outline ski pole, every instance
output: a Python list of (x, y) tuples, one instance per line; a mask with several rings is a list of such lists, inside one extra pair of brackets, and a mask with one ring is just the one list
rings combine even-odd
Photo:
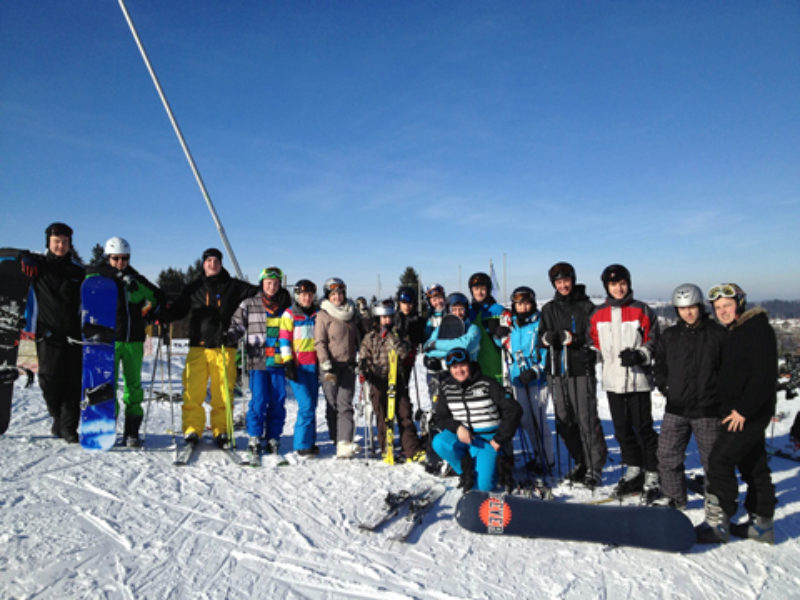
[(159, 359), (161, 347), (161, 339), (159, 335), (156, 345), (151, 375), (149, 392), (144, 417), (142, 431), (142, 445), (144, 446), (147, 436), (147, 428), (153, 396), (154, 384), (157, 368), (159, 363)]
[(171, 324), (167, 330), (165, 342), (167, 349), (167, 388), (170, 405), (170, 414), (172, 435), (176, 453), (176, 460), (179, 453), (179, 449), (177, 441), (177, 434), (175, 420), (174, 401), (172, 389), (171, 368), (172, 357), (171, 348)]
[(228, 362), (226, 354), (227, 347), (221, 344), (220, 348), (222, 365), (223, 393), (223, 397), (226, 414), (226, 428), (228, 432), (228, 446), (235, 451), (235, 442), (233, 436), (233, 410), (227, 370)]

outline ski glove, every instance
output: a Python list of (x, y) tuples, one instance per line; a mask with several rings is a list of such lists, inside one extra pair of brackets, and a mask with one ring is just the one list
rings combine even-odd
[(558, 348), (560, 347), (559, 338), (559, 331), (545, 331), (541, 333), (540, 338), (544, 346), (549, 347)]
[(644, 364), (647, 360), (647, 358), (645, 354), (639, 350), (631, 348), (626, 348), (620, 352), (619, 357), (621, 361), (621, 365), (625, 367), (631, 367)]
[(133, 293), (139, 288), (139, 284), (134, 276), (129, 274), (124, 274), (120, 271), (119, 277), (122, 281), (129, 292)]
[(429, 356), (425, 356), (423, 359), (423, 363), (426, 368), (430, 371), (441, 371), (442, 369), (441, 359)]
[(21, 269), (24, 275), (31, 278), (36, 276), (38, 274), (39, 262), (38, 258), (28, 252), (22, 256), (20, 260), (21, 264)]
[(528, 386), (532, 382), (538, 380), (541, 371), (537, 368), (531, 368), (525, 370), (520, 373), (519, 378), (520, 382), (525, 386)]
[(227, 331), (222, 334), (221, 338), (221, 342), (223, 346), (230, 347), (235, 347), (238, 342), (238, 338), (234, 332), (230, 331)]
[(501, 339), (507, 336), (510, 332), (510, 328), (503, 325), (501, 325), (496, 328), (494, 335), (495, 338)]
[(286, 379), (294, 382), (298, 382), (297, 375), (297, 366), (294, 360), (290, 360), (290, 361), (284, 364), (284, 370)]

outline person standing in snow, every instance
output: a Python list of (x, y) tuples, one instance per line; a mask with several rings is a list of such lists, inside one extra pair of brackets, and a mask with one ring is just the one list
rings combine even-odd
[(602, 471), (607, 459), (607, 448), (598, 413), (596, 392), (595, 353), (591, 348), (590, 319), (595, 307), (585, 292), (585, 285), (576, 283), (576, 275), (573, 266), (566, 262), (558, 262), (550, 268), (548, 275), (555, 292), (553, 299), (541, 308), (540, 342), (547, 351), (546, 363), (549, 374), (548, 381), (555, 408), (557, 430), (574, 462), (574, 466), (566, 476), (568, 480), (584, 484), (591, 488), (601, 485)]
[(531, 287), (519, 286), (511, 293), (510, 330), (505, 341), (510, 358), (509, 377), (516, 399), (522, 409), (521, 427), (533, 452), (536, 463), (532, 466), (544, 474), (552, 472), (554, 462), (551, 433), (547, 424), (547, 390), (542, 388), (546, 385), (544, 364), (545, 354), (539, 344), (540, 314), (537, 309), (535, 292)]
[(688, 499), (684, 464), (686, 449), (693, 433), (697, 444), (704, 473), (708, 472), (710, 454), (719, 432), (720, 407), (717, 392), (717, 385), (722, 353), (722, 345), (728, 334), (723, 327), (711, 319), (705, 310), (703, 293), (697, 285), (686, 283), (673, 290), (672, 301), (678, 320), (676, 324), (666, 329), (659, 338), (655, 353), (655, 383), (667, 401), (660, 431), (658, 449), (658, 459), (663, 498), (655, 502), (684, 510)]
[(319, 449), (316, 444), (316, 414), (319, 383), (317, 363), (314, 341), (315, 321), (319, 307), (316, 302), (317, 286), (309, 279), (301, 279), (295, 285), (293, 291), (294, 300), (291, 307), (284, 311), (280, 324), (280, 349), (286, 377), (289, 382), (298, 405), (298, 411), (294, 430), (293, 447), (299, 456), (312, 457), (319, 454)]
[(658, 324), (656, 315), (648, 305), (633, 298), (630, 273), (623, 265), (612, 264), (603, 271), (601, 278), (607, 293), (607, 299), (591, 316), (591, 338), (602, 359), (602, 382), (607, 395), (615, 433), (626, 469), (615, 490), (615, 496), (641, 492), (643, 501), (652, 503), (660, 494), (660, 485), (657, 454), (658, 436), (653, 427), (651, 395), (650, 366), (658, 337)]
[(209, 248), (203, 252), (202, 274), (184, 287), (174, 304), (168, 306), (164, 316), (165, 322), (171, 322), (190, 314), (189, 335), (189, 348), (183, 374), (184, 397), (182, 411), (182, 426), (186, 443), (195, 444), (202, 435), (206, 424), (206, 413), (203, 406), (210, 380), (211, 402), (211, 428), (215, 443), (221, 448), (228, 442), (225, 403), (223, 366), (226, 367), (229, 398), (233, 399), (233, 387), (236, 379), (235, 348), (225, 346), (223, 355), (223, 335), (228, 329), (232, 315), (243, 300), (259, 292), (259, 288), (244, 281), (232, 278), (226, 269), (222, 267), (222, 254), (217, 248)]
[(353, 442), (355, 432), (353, 398), (355, 390), (355, 370), (359, 339), (357, 312), (355, 305), (346, 295), (346, 285), (341, 279), (333, 277), (326, 280), (323, 289), (324, 297), (317, 315), (315, 326), (315, 349), (320, 369), (323, 390), (326, 400), (326, 420), (328, 425), (330, 438), (336, 444), (336, 457), (345, 459), (354, 457), (359, 450), (359, 446)]
[(19, 253), (22, 271), (31, 279), (37, 308), (36, 329), (36, 344), (38, 360), (38, 378), (48, 411), (53, 420), (51, 433), (69, 443), (76, 443), (80, 440), (77, 432), (80, 416), (82, 366), (82, 350), (79, 344), (69, 343), (70, 339), (81, 340), (80, 308), (81, 304), (80, 289), (85, 274), (84, 267), (76, 257), (73, 248), (73, 230), (65, 223), (55, 222), (46, 227), (45, 234), (47, 251), (44, 256), (24, 251)]
[[(770, 544), (774, 543), (774, 509), (776, 502), (775, 490), (767, 460), (765, 431), (775, 411), (778, 367), (776, 336), (768, 320), (767, 313), (761, 308), (746, 309), (746, 294), (737, 284), (727, 283), (712, 287), (708, 294), (719, 322), (730, 331), (723, 345), (717, 392), (723, 415), (721, 430), (709, 457), (705, 501), (705, 521), (696, 528), (698, 543), (727, 542), (730, 534)], [(739, 487), (736, 475), (737, 467), (748, 488), (744, 503), (749, 518), (743, 523), (730, 525), (730, 520), (736, 514)]]
[(399, 329), (395, 323), (396, 312), (394, 302), (390, 299), (373, 304), (373, 326), (362, 341), (359, 352), (360, 372), (365, 380), (369, 382), (370, 398), (377, 421), (378, 443), (385, 456), (395, 449), (386, 447), (389, 362), (389, 354), (392, 349), (397, 355), (397, 374), (395, 400), (395, 414), (401, 445), (406, 459), (415, 462), (424, 461), (425, 457), (414, 423), (412, 407), (409, 397), (406, 359), (411, 353), (411, 343), (405, 330)]
[(495, 489), (497, 460), (502, 448), (511, 441), (519, 425), (522, 409), (494, 378), (482, 375), (477, 365), (471, 362), (469, 353), (465, 348), (457, 347), (449, 351), (444, 359), (448, 372), (441, 385), (439, 398), (434, 408), (436, 421), (443, 430), (433, 438), (433, 448), (453, 469), (460, 477), (460, 486), (465, 492), (474, 489), (489, 491)]
[(503, 363), (501, 354), (500, 341), (507, 333), (507, 331), (500, 331), (500, 318), (504, 309), (491, 295), (492, 281), (488, 274), (481, 272), (475, 272), (469, 279), (468, 283), (472, 297), (472, 301), (469, 310), (469, 321), (478, 327), (481, 334), (479, 355), (477, 361), (483, 374), (495, 378), (499, 383), (503, 383)]
[(282, 315), (291, 303), (291, 297), (282, 284), (283, 272), (277, 267), (271, 266), (262, 270), (259, 277), (261, 292), (245, 299), (238, 306), (231, 319), (230, 325), (224, 339), (225, 345), (235, 348), (239, 339), (246, 334), (246, 349), (251, 395), (246, 417), (246, 427), (249, 439), (248, 446), (251, 452), (259, 452), (266, 441), (265, 451), (269, 454), (279, 454), (280, 437), (286, 420), (285, 398), (286, 392), (284, 366), (280, 346), (280, 328)]
[(112, 237), (105, 242), (104, 252), (108, 262), (87, 273), (87, 278), (97, 275), (107, 277), (116, 283), (118, 291), (116, 302), (115, 359), (115, 368), (118, 369), (121, 362), (123, 379), (123, 403), (125, 407), (125, 415), (123, 433), (119, 444), (131, 447), (141, 446), (139, 431), (143, 418), (142, 402), (144, 394), (141, 383), (141, 376), (144, 352), (145, 328), (145, 318), (147, 314), (153, 314), (162, 308), (164, 301), (162, 291), (150, 282), (130, 265), (131, 248), (129, 243), (121, 237)]

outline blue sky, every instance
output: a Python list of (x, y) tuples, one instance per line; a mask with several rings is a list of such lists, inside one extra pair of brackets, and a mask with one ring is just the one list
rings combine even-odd
[[(530, 284), (542, 298), (553, 294), (545, 273), (556, 260), (570, 260), (592, 295), (601, 294), (600, 271), (617, 261), (631, 269), (634, 289), (641, 298), (667, 298), (674, 286), (689, 280), (705, 288), (720, 281), (738, 281), (753, 298), (800, 298), (800, 5), (796, 2), (239, 2), (127, 0), (128, 7), (200, 169), (244, 272), (253, 280), (263, 266), (279, 264), (291, 279), (343, 277), (354, 295), (392, 291), (406, 265), (415, 267), (425, 283), (440, 282), (451, 292), (492, 259), (500, 277), (505, 253), (508, 289)], [(43, 249), (43, 227), (57, 219), (73, 225), (77, 249), (87, 258), (93, 245), (117, 234), (133, 244), (132, 265), (153, 279), (166, 266), (186, 267), (207, 247), (222, 245), (116, 1), (39, 1), (0, 3), (0, 207), (0, 245)]]

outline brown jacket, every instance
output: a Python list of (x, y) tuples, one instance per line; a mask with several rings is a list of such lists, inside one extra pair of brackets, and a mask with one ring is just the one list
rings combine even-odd
[(378, 379), (384, 381), (388, 380), (389, 366), (389, 352), (392, 347), (396, 350), (398, 357), (398, 362), (401, 368), (404, 359), (408, 356), (410, 349), (409, 341), (406, 335), (398, 335), (398, 331), (392, 330), (383, 335), (379, 329), (373, 329), (365, 336), (360, 348), (360, 360), (366, 371), (364, 375), (373, 380)]
[(315, 348), (320, 367), (323, 371), (332, 369), (332, 363), (350, 363), (355, 364), (358, 347), (358, 330), (355, 305), (349, 299), (342, 307), (337, 307), (327, 300), (323, 300), (316, 318), (315, 329)]

